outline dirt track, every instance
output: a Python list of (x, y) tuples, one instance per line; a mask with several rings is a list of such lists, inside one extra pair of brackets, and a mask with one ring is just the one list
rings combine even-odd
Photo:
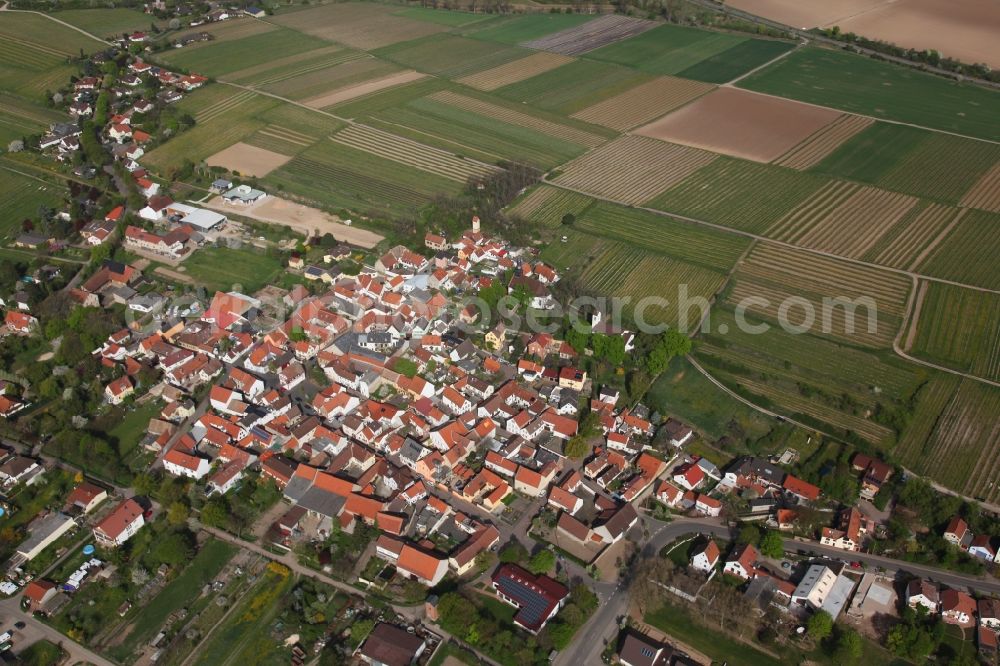
[(206, 207), (225, 213), (235, 214), (260, 221), (286, 226), (306, 235), (330, 233), (339, 241), (364, 248), (372, 248), (384, 238), (373, 232), (346, 225), (337, 217), (326, 212), (274, 196), (269, 196), (257, 203), (247, 206), (227, 204), (220, 195), (205, 203)]

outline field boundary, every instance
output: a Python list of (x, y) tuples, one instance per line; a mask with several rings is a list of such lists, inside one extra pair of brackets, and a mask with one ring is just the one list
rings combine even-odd
[(108, 46), (113, 46), (113, 43), (105, 40), (79, 27), (58, 19), (51, 15), (46, 13), (32, 10), (27, 10), (9, 9), (9, 2), (5, 2), (0, 11), (23, 13), (30, 14), (37, 14), (82, 34), (87, 36)]

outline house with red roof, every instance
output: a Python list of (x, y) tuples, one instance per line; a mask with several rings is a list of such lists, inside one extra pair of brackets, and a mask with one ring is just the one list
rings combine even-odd
[(109, 383), (105, 389), (105, 397), (109, 404), (118, 405), (123, 402), (134, 393), (134, 386), (129, 376), (124, 375)]
[(5, 324), (8, 330), (19, 335), (30, 335), (38, 328), (38, 320), (30, 314), (16, 310), (7, 310), (5, 317)]
[(798, 478), (788, 473), (785, 478), (782, 486), (785, 491), (801, 501), (811, 502), (816, 500), (820, 497), (821, 491), (819, 487)]
[(709, 540), (708, 542), (696, 548), (693, 553), (691, 561), (692, 568), (705, 573), (710, 573), (718, 563), (720, 556), (720, 550), (713, 540)]
[(67, 498), (64, 509), (65, 513), (74, 513), (78, 512), (85, 515), (89, 513), (108, 497), (108, 493), (105, 489), (88, 482), (83, 482), (71, 491)]
[(759, 554), (756, 548), (751, 544), (744, 544), (733, 551), (725, 562), (723, 570), (725, 574), (731, 575), (745, 580), (749, 580), (755, 577), (756, 573), (755, 564), (759, 558)]
[(960, 626), (964, 628), (970, 628), (976, 624), (976, 613), (977, 607), (976, 600), (967, 593), (951, 588), (947, 588), (940, 591), (940, 608), (941, 618), (943, 622)]
[(537, 634), (558, 612), (564, 606), (570, 591), (560, 583), (544, 575), (534, 575), (521, 567), (513, 564), (502, 564), (493, 574), (491, 578), (493, 587), (498, 597), (519, 610), (514, 617), (514, 623), (533, 634)]
[(673, 480), (675, 484), (687, 490), (693, 490), (699, 487), (705, 479), (705, 473), (696, 462), (688, 462), (676, 468), (673, 474)]
[(432, 587), (441, 581), (448, 571), (448, 559), (406, 543), (401, 547), (396, 563), (397, 572), (426, 586)]
[(107, 516), (96, 525), (93, 529), (94, 536), (100, 546), (108, 548), (114, 548), (122, 545), (145, 525), (143, 508), (133, 499), (127, 499), (122, 502)]
[(170, 475), (200, 480), (210, 471), (210, 462), (206, 459), (198, 456), (178, 443), (169, 450), (163, 457), (163, 467)]
[(40, 580), (33, 580), (24, 589), (23, 599), (28, 602), (29, 606), (28, 610), (32, 613), (43, 612), (46, 606), (58, 593), (58, 589), (56, 585), (50, 581)]

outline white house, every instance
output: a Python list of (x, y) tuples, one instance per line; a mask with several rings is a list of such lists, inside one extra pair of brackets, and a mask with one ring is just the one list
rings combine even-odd
[(715, 567), (719, 561), (720, 553), (718, 546), (711, 539), (708, 543), (698, 548), (692, 558), (691, 563), (692, 568), (707, 573), (711, 572)]

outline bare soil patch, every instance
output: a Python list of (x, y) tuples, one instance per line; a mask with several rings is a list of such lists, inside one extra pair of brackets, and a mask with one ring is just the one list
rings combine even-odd
[(770, 162), (841, 116), (839, 112), (769, 96), (731, 88), (719, 88), (674, 112), (637, 130), (642, 135), (760, 162)]
[(522, 43), (523, 47), (567, 55), (579, 55), (639, 34), (656, 26), (656, 22), (617, 15), (606, 15), (578, 26), (557, 32), (538, 39)]
[(221, 166), (231, 171), (256, 177), (262, 177), (285, 164), (292, 157), (240, 142), (239, 142), (207, 158), (206, 163), (211, 166)]
[(845, 114), (835, 121), (819, 130), (776, 160), (775, 164), (799, 170), (805, 170), (817, 164), (833, 152), (846, 141), (872, 124), (874, 120), (870, 118), (851, 114)]
[(303, 103), (313, 108), (325, 108), (349, 100), (400, 85), (416, 81), (426, 77), (425, 74), (411, 70), (407, 70), (387, 76), (345, 87), (304, 100)]
[(340, 218), (324, 211), (274, 196), (269, 196), (254, 204), (247, 206), (227, 204), (220, 195), (205, 203), (206, 207), (223, 212), (236, 214), (259, 221), (286, 226), (307, 235), (330, 233), (339, 241), (365, 248), (372, 248), (384, 239), (380, 235), (370, 231), (345, 225)]
[(571, 57), (556, 53), (541, 52), (458, 79), (457, 82), (480, 90), (489, 91), (527, 79), (559, 67), (573, 61)]

